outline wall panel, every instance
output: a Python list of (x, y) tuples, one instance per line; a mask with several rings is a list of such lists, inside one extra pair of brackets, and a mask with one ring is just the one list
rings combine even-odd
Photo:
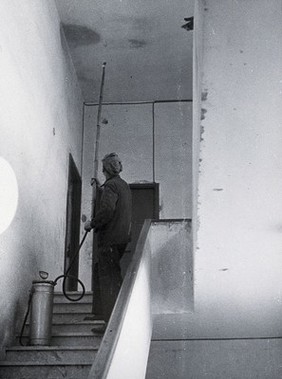
[(191, 218), (192, 214), (192, 102), (174, 102), (170, 103), (155, 103), (155, 163), (156, 181), (160, 183), (160, 214), (161, 218)]

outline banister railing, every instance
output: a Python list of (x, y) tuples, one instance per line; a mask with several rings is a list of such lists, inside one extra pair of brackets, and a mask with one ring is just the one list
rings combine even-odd
[(141, 231), (132, 260), (124, 279), (120, 292), (98, 352), (90, 371), (88, 379), (141, 379), (145, 378), (147, 363), (151, 340), (152, 328), (151, 296), (150, 275), (150, 249), (151, 249), (149, 237), (151, 220), (146, 220)]

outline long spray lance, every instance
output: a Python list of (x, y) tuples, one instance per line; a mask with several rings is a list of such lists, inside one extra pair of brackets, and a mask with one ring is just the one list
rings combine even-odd
[(96, 200), (98, 189), (98, 183), (97, 181), (98, 177), (99, 155), (100, 134), (101, 128), (100, 122), (101, 120), (102, 103), (103, 99), (103, 92), (105, 77), (105, 72), (106, 62), (104, 62), (102, 66), (102, 76), (100, 88), (100, 92), (98, 108), (97, 117), (96, 139), (95, 144), (94, 168), (94, 176), (93, 178), (95, 182), (92, 186), (92, 193), (91, 214), (91, 220), (94, 218), (96, 206)]
[[(94, 175), (92, 183), (92, 193), (91, 216), (91, 221), (93, 220), (97, 211), (100, 198), (99, 184), (98, 177), (99, 155), (100, 133), (101, 127), (100, 123), (101, 119), (101, 114), (103, 97), (103, 93), (105, 74), (105, 70), (106, 64), (104, 61), (102, 68), (102, 77), (100, 89), (99, 104), (98, 103), (97, 119), (96, 136), (95, 145), (94, 168)], [(97, 235), (93, 234), (92, 257), (92, 285), (93, 293), (96, 293), (94, 302), (94, 297), (93, 295), (92, 308), (92, 314), (100, 314), (101, 310), (100, 303), (101, 305), (101, 300), (99, 296), (99, 288), (97, 285), (98, 281), (94, 278), (97, 278), (97, 260), (98, 262), (97, 253), (98, 242), (97, 239)]]

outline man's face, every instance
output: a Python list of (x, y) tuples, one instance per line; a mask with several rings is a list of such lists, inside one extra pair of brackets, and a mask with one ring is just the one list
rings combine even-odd
[(102, 170), (103, 174), (107, 180), (107, 178), (108, 174), (104, 167), (104, 165)]

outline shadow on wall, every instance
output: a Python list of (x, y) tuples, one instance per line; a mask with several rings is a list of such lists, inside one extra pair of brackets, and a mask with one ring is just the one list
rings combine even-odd
[(153, 314), (183, 313), (191, 311), (193, 304), (193, 285), (192, 270), (193, 266), (192, 251), (191, 226), (190, 221), (161, 221), (153, 223), (151, 240), (152, 246), (152, 272), (153, 294)]
[(82, 25), (71, 24), (67, 24), (61, 23), (61, 33), (63, 31), (70, 47), (71, 48), (75, 48), (79, 46), (86, 46), (99, 43), (101, 39), (100, 35), (96, 32), (94, 30)]

